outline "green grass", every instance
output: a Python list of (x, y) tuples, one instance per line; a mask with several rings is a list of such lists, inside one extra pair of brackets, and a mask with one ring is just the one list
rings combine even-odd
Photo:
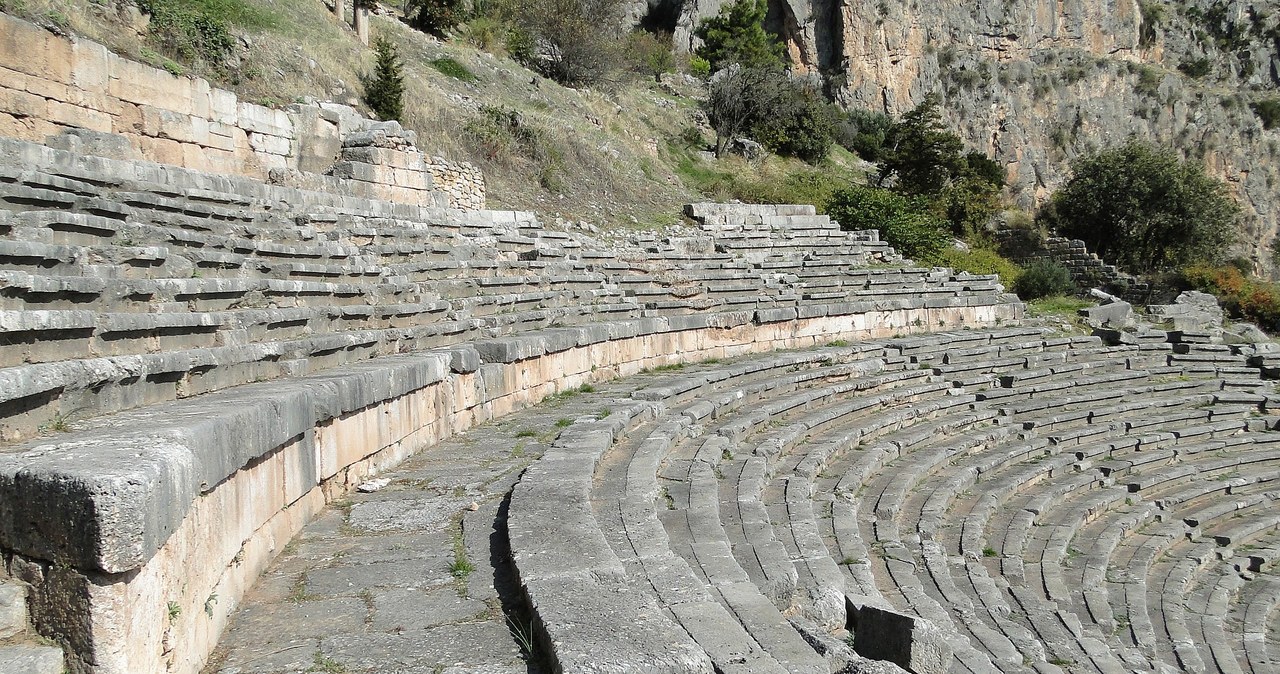
[(314, 654), (313, 659), (313, 664), (305, 671), (306, 673), (329, 674), (344, 674), (348, 671), (342, 664), (325, 655), (321, 652), (317, 650)]
[(569, 418), (559, 418), (555, 423), (556, 428), (565, 428), (573, 424), (573, 420)]
[(1075, 318), (1079, 310), (1088, 307), (1093, 306), (1097, 303), (1091, 301), (1073, 297), (1059, 296), (1051, 296), (1027, 302), (1028, 309), (1031, 316), (1059, 316), (1071, 318)]
[(476, 82), (479, 78), (462, 64), (453, 58), (443, 57), (429, 61), (428, 64), (445, 75), (466, 82)]
[(530, 429), (522, 429), (515, 434), (515, 438), (522, 438), (535, 437), (539, 434), (537, 431)]
[(989, 558), (997, 556), (997, 551), (990, 547), (985, 547), (982, 551), (983, 556)]

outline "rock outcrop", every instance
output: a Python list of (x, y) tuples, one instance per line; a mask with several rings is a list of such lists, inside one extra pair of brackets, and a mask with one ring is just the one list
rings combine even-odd
[[(985, 0), (964, 3), (952, 0), (871, 3), (848, 0), (770, 0), (769, 23), (785, 42), (796, 68), (822, 77), (829, 91), (847, 108), (867, 108), (896, 115), (918, 104), (928, 93), (940, 92), (949, 121), (972, 146), (1007, 164), (1012, 197), (1024, 208), (1039, 205), (1068, 175), (1072, 158), (1137, 137), (1177, 148), (1227, 181), (1245, 209), (1239, 251), (1262, 272), (1273, 272), (1271, 249), (1279, 227), (1276, 184), (1280, 176), (1280, 125), (1268, 130), (1251, 106), (1275, 97), (1280, 78), (1280, 15), (1256, 0), (1194, 0), (1179, 4), (1158, 0)], [(678, 46), (688, 47), (696, 20), (716, 13), (726, 0), (653, 0), (637, 4), (633, 15), (651, 17), (646, 24), (673, 31)]]

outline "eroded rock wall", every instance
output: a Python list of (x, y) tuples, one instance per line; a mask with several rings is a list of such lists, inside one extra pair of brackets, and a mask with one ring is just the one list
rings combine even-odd
[[(1280, 229), (1280, 125), (1268, 131), (1249, 104), (1280, 95), (1280, 14), (1274, 3), (1261, 0), (982, 0), (909, 0), (902, 2), (855, 0), (770, 0), (769, 26), (782, 36), (796, 69), (821, 75), (831, 93), (846, 107), (861, 107), (897, 115), (917, 105), (928, 93), (940, 92), (948, 121), (972, 146), (1004, 162), (1009, 170), (1010, 194), (1023, 208), (1037, 207), (1069, 174), (1069, 162), (1079, 155), (1138, 137), (1176, 148), (1226, 180), (1245, 208), (1238, 253), (1252, 260), (1259, 271), (1273, 272), (1271, 247)], [(665, 7), (666, 16), (678, 16), (674, 29), (677, 47), (692, 46), (692, 28), (700, 17), (715, 14), (728, 0), (659, 0), (635, 6)]]

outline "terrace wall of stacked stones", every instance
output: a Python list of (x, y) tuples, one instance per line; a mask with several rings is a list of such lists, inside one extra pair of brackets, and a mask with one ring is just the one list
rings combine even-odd
[(0, 318), (5, 452), (0, 453), (0, 539), (11, 575), (29, 584), (32, 620), (38, 631), (64, 645), (73, 672), (195, 671), (213, 646), (239, 596), (289, 538), (327, 502), (364, 478), (455, 432), (580, 385), (668, 363), (959, 326), (978, 327), (1019, 320), (1022, 308), (994, 278), (911, 267), (869, 232), (848, 233), (807, 207), (694, 207), (703, 224), (682, 237), (642, 237), (612, 246), (541, 227), (533, 214), (460, 210), (351, 197), (330, 181), (292, 187), (134, 160), (112, 159), (14, 140), (0, 141)]
[(483, 174), (473, 166), (423, 154), (413, 146), (413, 133), (362, 118), (353, 108), (336, 104), (297, 104), (275, 109), (239, 100), (236, 93), (212, 87), (207, 80), (180, 76), (117, 56), (92, 41), (66, 38), (6, 14), (0, 14), (0, 135), (108, 157), (141, 159), (200, 171), (243, 176), (294, 186), (338, 185), (321, 174), (337, 175), (345, 193), (376, 199), (481, 210), (485, 202)]

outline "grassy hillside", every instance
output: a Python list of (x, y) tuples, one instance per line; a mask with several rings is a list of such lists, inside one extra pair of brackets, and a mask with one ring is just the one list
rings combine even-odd
[[(419, 146), (426, 152), (481, 165), (487, 175), (491, 207), (536, 210), (550, 216), (610, 227), (657, 227), (680, 222), (679, 205), (706, 195), (718, 198), (820, 202), (832, 187), (860, 174), (858, 158), (838, 149), (821, 169), (774, 157), (753, 165), (737, 158), (708, 162), (697, 154), (710, 132), (698, 110), (699, 81), (680, 74), (665, 75), (661, 83), (639, 75), (608, 90), (576, 90), (562, 87), (506, 57), (492, 34), (456, 35), (442, 41), (406, 26), (396, 11), (384, 9), (372, 17), (372, 32), (397, 44), (406, 72), (405, 124), (419, 133)], [(274, 106), (309, 100), (330, 100), (360, 107), (360, 75), (372, 67), (372, 50), (359, 44), (352, 30), (335, 21), (329, 4), (316, 0), (142, 0), (141, 7), (104, 0), (0, 0), (1, 10), (104, 43), (117, 52), (175, 72), (203, 76), (253, 102)], [(189, 19), (192, 11), (226, 17), (230, 57), (203, 59), (200, 46), (223, 37)]]

